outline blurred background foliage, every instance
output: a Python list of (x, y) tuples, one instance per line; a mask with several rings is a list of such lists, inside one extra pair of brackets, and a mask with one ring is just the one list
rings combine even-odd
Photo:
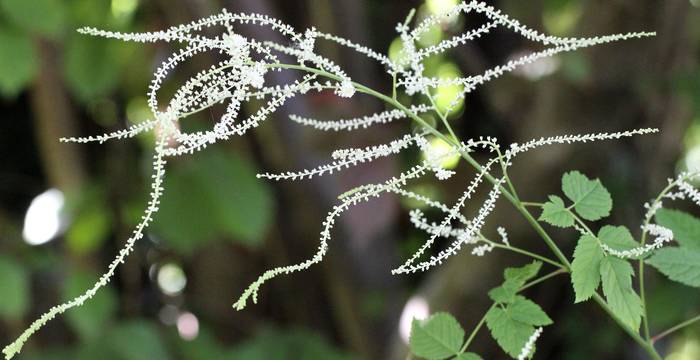
[[(474, 325), (488, 306), (485, 290), (498, 284), (502, 266), (521, 265), (527, 260), (497, 253), (479, 259), (463, 253), (432, 273), (393, 278), (387, 272), (419, 246), (426, 236), (409, 227), (407, 210), (418, 205), (388, 196), (349, 212), (337, 228), (328, 260), (307, 272), (277, 279), (263, 287), (260, 303), (237, 313), (229, 305), (264, 269), (305, 259), (314, 251), (321, 220), (338, 194), (357, 185), (389, 177), (422, 156), (416, 153), (305, 184), (271, 184), (255, 179), (255, 172), (295, 169), (319, 163), (335, 148), (373, 144), (395, 137), (411, 125), (403, 123), (351, 135), (317, 134), (291, 125), (285, 116), (294, 113), (322, 118), (357, 116), (382, 109), (382, 105), (363, 97), (342, 101), (327, 93), (293, 100), (257, 132), (171, 163), (162, 205), (151, 230), (111, 284), (87, 304), (53, 322), (34, 337), (20, 359), (405, 359), (406, 317), (441, 310), (453, 312), (466, 329)], [(91, 26), (120, 31), (160, 30), (226, 9), (274, 15), (300, 29), (311, 25), (399, 57), (401, 45), (392, 29), (414, 7), (419, 18), (449, 8), (455, 0), (0, 0), (0, 257), (0, 340), (6, 345), (43, 311), (86, 290), (100, 275), (138, 220), (146, 200), (152, 141), (148, 134), (132, 140), (98, 145), (58, 144), (58, 137), (88, 135), (116, 130), (150, 117), (144, 96), (153, 70), (174, 49), (165, 44), (131, 44), (79, 35), (75, 28)], [(652, 197), (675, 171), (700, 167), (700, 5), (697, 0), (645, 2), (617, 0), (488, 1), (531, 27), (566, 37), (644, 30), (659, 31), (658, 38), (603, 46), (544, 60), (486, 85), (466, 99), (451, 120), (461, 137), (496, 136), (505, 143), (554, 134), (623, 130), (635, 127), (660, 127), (662, 135), (594, 146), (581, 145), (538, 151), (514, 166), (513, 177), (534, 202), (556, 187), (562, 171), (576, 168), (602, 180), (615, 196), (615, 221), (637, 229), (644, 199)], [(592, 305), (575, 306), (567, 280), (555, 279), (547, 286), (529, 290), (529, 296), (544, 307), (556, 323), (538, 343), (538, 359), (639, 359), (634, 345)], [(508, 31), (498, 31), (449, 53), (431, 58), (425, 70), (434, 77), (478, 73), (536, 48)], [(650, 279), (652, 326), (656, 332), (700, 310), (700, 296), (657, 276)], [(389, 92), (391, 81), (379, 67), (327, 42), (318, 48), (345, 67), (355, 80)], [(700, 328), (695, 326), (658, 344), (672, 360), (700, 359)], [(490, 219), (488, 232), (505, 223), (512, 241), (537, 246), (528, 228), (504, 205)], [(464, 186), (464, 174), (443, 184), (421, 182), (413, 189), (451, 204)], [(465, 27), (476, 27), (483, 18), (457, 18), (427, 32), (420, 46), (429, 46)], [(218, 60), (211, 54), (183, 67), (165, 83), (165, 94), (192, 74)], [(479, 334), (475, 350), (490, 360), (504, 357), (486, 334)], [(214, 109), (183, 125), (194, 129), (209, 126), (218, 114)], [(555, 232), (564, 249), (573, 250), (573, 234)], [(245, 36), (270, 37), (264, 30), (240, 28)], [(284, 74), (272, 81), (290, 81), (296, 74)], [(467, 167), (454, 161), (448, 165), (467, 173)], [(455, 93), (456, 87), (438, 88), (440, 94)]]

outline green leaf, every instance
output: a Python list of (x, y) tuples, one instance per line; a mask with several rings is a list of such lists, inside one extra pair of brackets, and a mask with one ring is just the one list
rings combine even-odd
[(167, 360), (171, 358), (157, 328), (151, 323), (144, 320), (130, 320), (132, 321), (123, 322), (111, 330), (106, 337), (109, 341), (110, 350), (121, 360), (140, 360), (144, 359), (155, 360)]
[(538, 261), (534, 261), (531, 263), (518, 268), (509, 267), (504, 270), (504, 277), (506, 281), (512, 281), (520, 285), (519, 287), (525, 284), (529, 280), (535, 277), (541, 268), (542, 262)]
[(168, 194), (162, 198), (160, 210), (156, 216), (153, 226), (155, 232), (164, 238), (165, 242), (181, 253), (187, 255), (207, 242), (223, 236), (242, 244), (254, 246), (260, 243), (272, 221), (273, 211), (273, 204), (271, 191), (266, 183), (255, 180), (255, 170), (234, 153), (227, 153), (215, 148), (194, 155), (193, 159), (172, 170), (165, 180), (164, 188)]
[(75, 35), (70, 38), (65, 50), (64, 73), (67, 84), (75, 96), (84, 101), (94, 100), (98, 96), (105, 95), (115, 87), (119, 78), (119, 65), (114, 43), (93, 37)]
[(674, 238), (680, 245), (682, 247), (700, 250), (700, 219), (679, 210), (660, 208), (656, 214), (656, 223), (673, 231)]
[(598, 235), (599, 240), (604, 244), (617, 251), (623, 251), (632, 249), (641, 246), (638, 242), (634, 240), (629, 230), (623, 226), (617, 226), (605, 225), (599, 230)]
[(600, 219), (609, 215), (612, 208), (612, 200), (610, 195), (598, 179), (591, 180), (576, 170), (563, 175), (562, 182), (562, 189), (565, 195), (574, 203), (573, 207), (582, 218), (593, 221)]
[(63, 1), (51, 0), (0, 0), (0, 9), (7, 19), (24, 30), (48, 36), (55, 36), (63, 27), (65, 20), (65, 10)]
[(533, 326), (516, 320), (511, 317), (507, 311), (499, 307), (493, 307), (486, 313), (486, 324), (492, 336), (506, 353), (515, 358), (519, 355), (521, 350), (535, 330)]
[(539, 261), (536, 261), (524, 266), (516, 268), (506, 268), (504, 271), (504, 284), (489, 291), (488, 296), (494, 301), (498, 303), (510, 303), (514, 301), (518, 290), (529, 280), (535, 277), (543, 264)]
[(37, 73), (38, 67), (37, 60), (37, 56), (30, 37), (27, 35), (0, 29), (0, 64), (0, 95), (10, 98), (15, 96), (19, 93), (33, 81)]
[(545, 203), (542, 208), (542, 213), (539, 219), (555, 226), (562, 227), (569, 227), (574, 225), (574, 218), (564, 204), (563, 200), (559, 197), (554, 195), (549, 195), (549, 201)]
[(470, 353), (463, 353), (454, 358), (456, 360), (483, 360), (483, 358), (477, 354), (472, 352), (468, 352)]
[(0, 282), (3, 290), (0, 299), (0, 317), (13, 320), (20, 320), (27, 311), (29, 306), (30, 292), (28, 274), (22, 266), (7, 256), (0, 256)]
[[(103, 336), (109, 322), (113, 319), (116, 314), (117, 308), (117, 297), (112, 288), (108, 286), (99, 291), (90, 299), (81, 306), (79, 311), (70, 311), (65, 314), (68, 323), (82, 340), (91, 340)], [(96, 282), (99, 277), (81, 271), (71, 274), (64, 285), (62, 297), (64, 301), (68, 301), (82, 294)]]
[(657, 250), (653, 256), (646, 262), (654, 267), (672, 280), (693, 287), (700, 287), (700, 249), (677, 248), (664, 248)]
[(411, 351), (414, 355), (428, 359), (444, 359), (459, 354), (462, 345), (464, 340), (464, 331), (454, 317), (447, 313), (435, 313), (426, 320), (413, 320), (409, 342)]
[(583, 235), (579, 240), (574, 252), (574, 258), (572, 263), (571, 278), (575, 293), (575, 302), (578, 303), (589, 299), (595, 292), (600, 282), (600, 263), (604, 254), (597, 241), (592, 235)]
[(642, 307), (641, 300), (632, 287), (633, 267), (625, 260), (610, 256), (601, 259), (601, 264), (600, 268), (602, 282), (603, 292), (610, 307), (613, 313), (617, 316), (626, 324), (635, 331), (638, 331), (641, 322), (642, 312)]
[(553, 323), (546, 313), (542, 310), (540, 306), (522, 296), (517, 296), (514, 302), (507, 307), (507, 311), (513, 319), (534, 326), (542, 326), (549, 325)]

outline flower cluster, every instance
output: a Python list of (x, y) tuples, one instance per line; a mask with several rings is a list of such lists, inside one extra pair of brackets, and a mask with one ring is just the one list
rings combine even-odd
[[(463, 141), (447, 137), (425, 122), (419, 115), (433, 113), (444, 119), (446, 113), (439, 110), (432, 100), (431, 89), (450, 84), (462, 85), (463, 90), (450, 102), (454, 104), (480, 85), (528, 63), (563, 52), (610, 42), (654, 35), (643, 32), (584, 38), (564, 38), (542, 35), (479, 0), (459, 4), (444, 14), (431, 16), (411, 27), (411, 16), (396, 27), (403, 45), (403, 54), (398, 61), (359, 44), (312, 28), (300, 32), (279, 20), (261, 14), (233, 14), (226, 11), (185, 25), (176, 26), (163, 31), (140, 33), (120, 33), (91, 28), (79, 29), (84, 34), (140, 43), (168, 42), (180, 47), (155, 70), (147, 95), (152, 118), (122, 130), (96, 136), (64, 138), (64, 142), (87, 143), (129, 138), (151, 130), (155, 137), (151, 199), (141, 221), (100, 280), (83, 294), (68, 302), (54, 307), (36, 321), (10, 345), (3, 350), (8, 359), (16, 355), (29, 337), (57, 315), (86, 301), (111, 279), (118, 264), (124, 262), (158, 210), (168, 158), (188, 155), (205, 149), (208, 145), (240, 136), (259, 126), (290, 99), (314, 91), (330, 91), (342, 98), (352, 97), (359, 92), (374, 96), (392, 105), (393, 109), (353, 119), (322, 121), (294, 115), (291, 121), (320, 131), (352, 131), (408, 118), (421, 126), (418, 131), (385, 144), (358, 149), (339, 149), (332, 153), (332, 162), (315, 168), (276, 174), (261, 174), (257, 177), (275, 180), (297, 180), (330, 174), (362, 163), (366, 163), (416, 147), (427, 155), (419, 164), (383, 182), (361, 186), (342, 194), (323, 222), (318, 250), (311, 258), (301, 263), (269, 270), (246, 289), (233, 307), (242, 310), (249, 298), (256, 300), (259, 287), (273, 277), (305, 269), (322, 260), (327, 250), (335, 220), (351, 207), (386, 193), (392, 193), (419, 201), (444, 213), (445, 217), (440, 223), (430, 223), (418, 209), (411, 212), (411, 220), (415, 226), (429, 234), (428, 240), (403, 264), (391, 272), (395, 274), (423, 271), (441, 263), (466, 245), (473, 245), (472, 254), (481, 255), (493, 249), (493, 243), (485, 242), (481, 230), (503, 192), (507, 177), (506, 170), (518, 154), (543, 146), (613, 139), (654, 132), (652, 128), (625, 132), (551, 137), (501, 148), (495, 138), (485, 138)], [(426, 59), (486, 35), (498, 27), (510, 30), (529, 40), (549, 47), (473, 76), (454, 78), (429, 78), (424, 73)], [(431, 103), (416, 103), (408, 106), (352, 80), (340, 66), (316, 51), (317, 41), (329, 41), (348, 48), (377, 62), (396, 80), (394, 91), (427, 95)], [(454, 205), (450, 206), (406, 189), (409, 182), (430, 173), (442, 180), (455, 175), (455, 171), (442, 168), (441, 160), (452, 155), (468, 159), (477, 150), (491, 154), (491, 158), (483, 164), (473, 163), (478, 170)], [(425, 48), (416, 45), (421, 35), (447, 18), (461, 15), (482, 14), (488, 23)], [(159, 91), (172, 72), (195, 56), (211, 51), (223, 60), (186, 80), (166, 102), (161, 101)], [(226, 110), (209, 131), (184, 132), (179, 124), (192, 115), (217, 105), (224, 105)], [(262, 41), (246, 37), (235, 30), (241, 24), (264, 26), (279, 34), (285, 40), (278, 42)], [(485, 179), (492, 184), (486, 198), (472, 219), (461, 213)], [(270, 72), (293, 70), (304, 75), (288, 84), (269, 84)], [(421, 260), (439, 237), (454, 238), (448, 247), (426, 260)], [(430, 142), (435, 136), (451, 146), (448, 152), (431, 152)], [(241, 109), (252, 100), (261, 100), (262, 105), (245, 117)], [(668, 238), (660, 228), (649, 225), (645, 230), (661, 239)], [(680, 184), (680, 190), (699, 203), (700, 195)], [(499, 227), (498, 232), (504, 244), (509, 246), (507, 234)], [(223, 29), (222, 35), (212, 36), (216, 29)], [(287, 63), (280, 62), (281, 58), (292, 60)], [(460, 221), (458, 226), (451, 225), (454, 220)]]

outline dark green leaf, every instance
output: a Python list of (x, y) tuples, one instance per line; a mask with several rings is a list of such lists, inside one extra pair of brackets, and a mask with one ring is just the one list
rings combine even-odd
[(38, 69), (37, 58), (33, 45), (29, 36), (4, 29), (0, 29), (0, 64), (0, 95), (7, 97), (14, 97), (26, 87), (34, 80)]
[(486, 324), (492, 336), (503, 350), (513, 358), (517, 358), (521, 350), (535, 330), (533, 326), (514, 320), (506, 311), (499, 307), (492, 307), (486, 315)]
[(21, 319), (28, 309), (30, 296), (29, 287), (29, 281), (28, 274), (22, 266), (10, 258), (4, 255), (0, 257), (0, 283), (3, 290), (0, 299), (0, 317), (13, 320), (17, 320)]
[(53, 0), (0, 0), (0, 9), (8, 20), (25, 30), (48, 36), (55, 36), (63, 27), (65, 20), (65, 10), (63, 1)]
[(517, 296), (514, 302), (507, 307), (507, 311), (512, 319), (519, 321), (523, 323), (535, 326), (543, 326), (552, 324), (552, 321), (539, 305), (521, 296)]

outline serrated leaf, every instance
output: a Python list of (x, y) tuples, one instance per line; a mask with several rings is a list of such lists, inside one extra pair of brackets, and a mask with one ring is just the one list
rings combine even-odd
[(544, 221), (554, 226), (563, 227), (569, 227), (574, 225), (574, 218), (565, 205), (563, 200), (559, 197), (554, 195), (550, 195), (549, 200), (543, 205), (541, 214), (538, 220)]
[(454, 358), (456, 360), (483, 360), (483, 358), (477, 354), (472, 352), (468, 352), (470, 353), (463, 353)]
[(529, 280), (535, 277), (541, 268), (542, 262), (538, 261), (534, 261), (531, 263), (518, 268), (512, 267), (506, 268), (504, 271), (504, 279), (507, 281), (512, 281), (516, 283), (520, 284), (519, 287), (523, 285)]
[(486, 313), (486, 324), (492, 336), (503, 350), (512, 357), (516, 358), (534, 331), (534, 327), (516, 320), (509, 316), (508, 312), (499, 307), (493, 307)]
[(572, 263), (571, 278), (575, 293), (575, 302), (578, 303), (589, 299), (595, 292), (600, 282), (600, 263), (604, 255), (603, 251), (595, 238), (590, 235), (583, 235), (579, 240), (574, 252), (574, 258)]
[(465, 335), (464, 331), (454, 317), (447, 313), (435, 313), (426, 320), (413, 320), (409, 342), (411, 351), (414, 355), (428, 359), (444, 359), (459, 354)]
[(539, 305), (522, 296), (517, 296), (514, 302), (507, 307), (507, 310), (510, 316), (515, 320), (534, 326), (543, 326), (552, 324), (551, 318), (543, 311)]
[(562, 180), (562, 189), (564, 193), (574, 204), (573, 206), (576, 212), (584, 219), (594, 221), (600, 219), (609, 215), (612, 208), (612, 200), (609, 193), (598, 179), (591, 180), (581, 173), (577, 171), (572, 171), (563, 175)]
[(700, 287), (700, 250), (684, 248), (663, 248), (656, 251), (654, 255), (646, 263), (654, 267), (672, 280), (689, 286)]
[(520, 286), (517, 282), (510, 280), (506, 280), (502, 285), (492, 289), (488, 292), (488, 296), (496, 303), (509, 303), (513, 302)]
[(34, 47), (30, 38), (27, 34), (22, 34), (15, 32), (0, 29), (0, 64), (0, 94), (6, 97), (14, 97), (33, 81), (38, 69), (37, 58)]
[(613, 313), (617, 316), (626, 324), (635, 331), (638, 331), (641, 322), (642, 312), (642, 307), (641, 300), (632, 287), (633, 267), (625, 260), (610, 256), (601, 259), (601, 264), (600, 268), (603, 292), (610, 307)]
[(682, 247), (700, 250), (700, 219), (679, 210), (661, 208), (656, 213), (656, 222), (660, 225), (669, 229), (673, 232), (674, 238), (680, 245)]
[(623, 226), (617, 226), (605, 225), (599, 230), (598, 235), (599, 240), (604, 244), (617, 251), (623, 251), (632, 249), (641, 246), (638, 242), (634, 240), (629, 230)]

